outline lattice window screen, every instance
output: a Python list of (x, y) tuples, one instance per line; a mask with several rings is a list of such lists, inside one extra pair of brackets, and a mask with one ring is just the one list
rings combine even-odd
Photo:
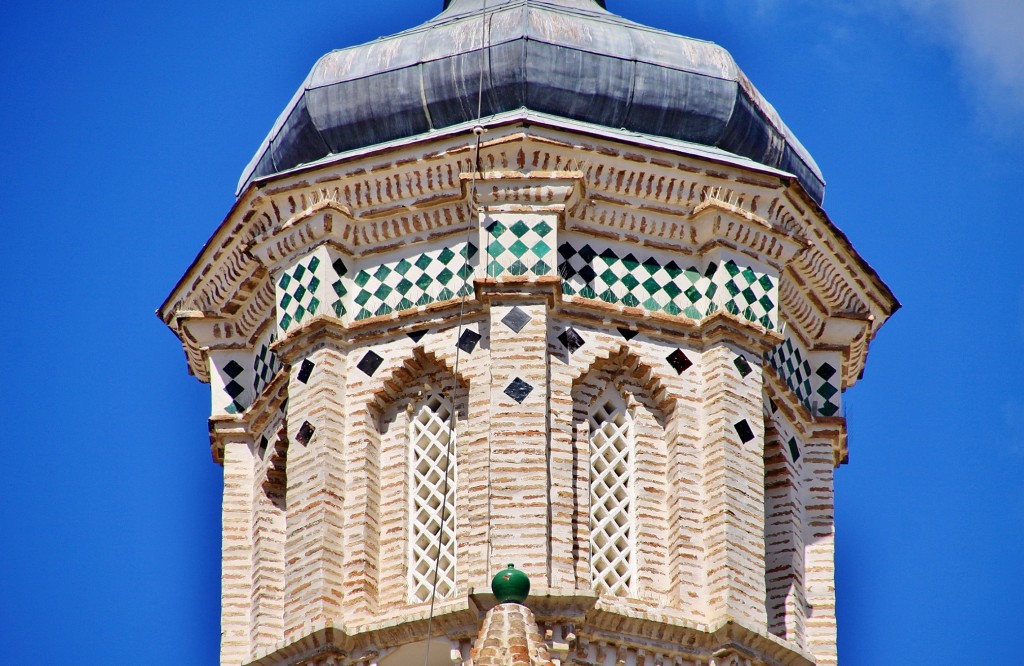
[(598, 400), (590, 415), (591, 511), (590, 525), (591, 535), (591, 573), (595, 589), (599, 592), (622, 596), (629, 595), (634, 579), (634, 514), (633, 488), (634, 440), (633, 423), (624, 399), (615, 391), (609, 391)]
[[(432, 592), (435, 561), (438, 557), (436, 599), (450, 597), (455, 591), (456, 571), (456, 524), (455, 503), (456, 471), (454, 441), (449, 461), (449, 447), (452, 406), (448, 398), (433, 393), (415, 407), (409, 428), (411, 460), (410, 517), (410, 593), (414, 602), (429, 601)], [(449, 481), (445, 495), (445, 476)], [(441, 525), (440, 541), (437, 533)]]

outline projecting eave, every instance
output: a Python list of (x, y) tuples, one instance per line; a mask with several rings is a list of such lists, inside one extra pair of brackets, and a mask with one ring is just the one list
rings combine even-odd
[[(793, 174), (717, 148), (669, 138), (641, 134), (622, 129), (614, 129), (521, 108), (517, 110), (486, 117), (477, 122), (464, 123), (410, 137), (369, 146), (331, 155), (275, 174), (251, 180), (237, 195), (237, 199), (213, 235), (202, 248), (158, 310), (158, 316), (171, 328), (177, 330), (173, 323), (175, 312), (171, 306), (181, 298), (186, 286), (193, 284), (201, 272), (211, 252), (216, 252), (228, 235), (237, 211), (247, 209), (255, 196), (269, 184), (345, 161), (366, 157), (411, 144), (470, 133), (474, 126), (493, 127), (518, 123), (536, 124), (649, 148), (667, 151), (756, 172), (793, 183), (796, 188), (804, 190)], [(803, 198), (817, 207), (813, 199), (804, 192)]]
[[(686, 141), (638, 133), (623, 129), (616, 129), (521, 108), (516, 110), (485, 117), (478, 121), (463, 123), (409, 137), (330, 155), (274, 174), (251, 180), (245, 188), (238, 193), (239, 201), (248, 193), (269, 183), (340, 162), (371, 155), (414, 143), (469, 133), (475, 125), (487, 128), (519, 123), (540, 125), (649, 148), (667, 151), (757, 172), (796, 183), (803, 190), (793, 174), (724, 150)], [(804, 196), (810, 201), (814, 201), (804, 190)]]

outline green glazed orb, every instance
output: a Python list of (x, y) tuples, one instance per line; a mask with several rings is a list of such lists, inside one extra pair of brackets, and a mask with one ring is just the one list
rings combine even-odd
[(530, 580), (524, 572), (515, 569), (514, 564), (509, 564), (507, 568), (494, 576), (491, 583), (491, 589), (499, 604), (510, 603), (523, 604), (529, 595), (530, 587)]

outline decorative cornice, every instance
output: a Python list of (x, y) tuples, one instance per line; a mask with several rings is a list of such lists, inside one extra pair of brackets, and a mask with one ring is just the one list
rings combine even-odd
[[(799, 187), (781, 178), (647, 146), (631, 146), (619, 140), (578, 135), (552, 125), (510, 125), (493, 127), (480, 149), (480, 170), (473, 185), (472, 136), (445, 136), (362, 156), (297, 175), (287, 175), (244, 196), (159, 313), (182, 339), (193, 374), (208, 380), (201, 350), (211, 336), (192, 322), (196, 311), (221, 317), (220, 334), (232, 326), (239, 341), (259, 331), (273, 304), (272, 272), (286, 260), (321, 243), (330, 243), (356, 257), (390, 251), (413, 242), (434, 242), (465, 232), (477, 222), (470, 209), (470, 186), (477, 203), (491, 210), (554, 211), (564, 215), (566, 229), (695, 257), (720, 247), (739, 251), (781, 272), (779, 295), (783, 319), (797, 327), (810, 345), (849, 346), (843, 383), (853, 384), (862, 370), (867, 346), (878, 327), (898, 305), (821, 210), (793, 191)], [(360, 327), (382, 324), (371, 319), (358, 322)], [(412, 311), (389, 315), (388, 319), (412, 316)], [(580, 299), (566, 299), (576, 305), (592, 307)], [(625, 313), (647, 318), (650, 312)]]

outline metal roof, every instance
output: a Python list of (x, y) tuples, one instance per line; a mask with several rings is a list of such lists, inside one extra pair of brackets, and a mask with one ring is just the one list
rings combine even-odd
[(716, 148), (793, 174), (813, 199), (822, 202), (825, 183), (815, 162), (721, 46), (642, 26), (607, 12), (596, 0), (449, 0), (440, 15), (416, 28), (360, 46), (334, 51), (320, 58), (242, 175), (239, 192), (251, 182), (339, 153), (419, 135), (489, 116), (522, 108), (572, 120)]

